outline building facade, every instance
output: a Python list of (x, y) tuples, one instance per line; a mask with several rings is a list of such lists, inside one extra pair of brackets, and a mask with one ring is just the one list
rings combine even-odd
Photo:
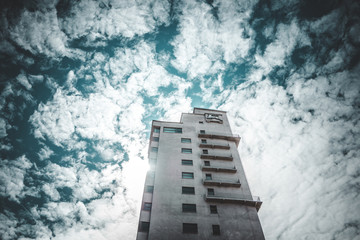
[(225, 111), (195, 108), (193, 113), (183, 113), (180, 122), (153, 121), (152, 125), (149, 148), (149, 158), (150, 168), (146, 177), (138, 230), (137, 240), (148, 240), (217, 239), (242, 240), (249, 239), (256, 240), (265, 239), (257, 213), (262, 203), (258, 197), (252, 196), (245, 175), (237, 149), (240, 139), (238, 135), (233, 135)]

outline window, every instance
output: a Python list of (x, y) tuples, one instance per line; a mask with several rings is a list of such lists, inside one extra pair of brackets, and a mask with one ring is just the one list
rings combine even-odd
[(203, 121), (199, 121), (200, 124), (203, 124)]
[(151, 150), (153, 152), (158, 152), (158, 147), (152, 147)]
[(198, 233), (198, 231), (197, 224), (193, 223), (183, 223), (183, 233), (194, 233), (194, 234)]
[(176, 128), (168, 127), (164, 127), (163, 130), (163, 132), (168, 133), (182, 133), (182, 128)]
[(182, 148), (181, 151), (183, 153), (192, 153), (192, 149), (188, 148)]
[(205, 130), (200, 130), (200, 134), (205, 134)]
[(201, 139), (201, 143), (204, 144), (208, 143), (207, 142), (207, 140), (205, 139)]
[(214, 189), (210, 188), (208, 188), (207, 191), (208, 195), (209, 195), (213, 196), (214, 194)]
[(192, 160), (188, 160), (182, 159), (184, 160), (180, 160), (182, 161), (182, 165), (193, 165), (193, 161)]
[(206, 180), (212, 180), (212, 175), (210, 174), (206, 174)]
[(151, 193), (153, 193), (154, 187), (155, 186), (151, 186), (150, 185), (146, 186), (146, 192)]
[(194, 187), (182, 187), (182, 194), (195, 194), (195, 190)]
[(149, 228), (150, 222), (145, 222), (141, 221), (140, 224), (139, 228), (139, 232), (149, 232)]
[(206, 166), (210, 166), (210, 161), (204, 161), (204, 165)]
[(220, 235), (220, 226), (218, 225), (212, 225), (213, 233), (213, 235)]
[(191, 143), (191, 139), (189, 138), (181, 138), (181, 143)]
[(196, 212), (196, 204), (182, 204), (182, 211), (185, 212)]
[(160, 127), (155, 127), (154, 129), (154, 133), (160, 133)]
[(203, 154), (208, 154), (208, 150), (207, 149), (203, 149)]
[(159, 137), (154, 137), (151, 139), (155, 142), (159, 142)]
[(217, 214), (218, 213), (217, 208), (217, 206), (215, 205), (210, 205), (210, 213), (213, 214)]
[(143, 210), (147, 211), (151, 211), (151, 209), (152, 203), (145, 202), (143, 208)]
[(182, 178), (185, 179), (193, 179), (194, 178), (194, 174), (191, 172), (182, 172)]

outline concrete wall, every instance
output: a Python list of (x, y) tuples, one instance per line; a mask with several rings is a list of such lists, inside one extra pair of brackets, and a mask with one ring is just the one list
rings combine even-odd
[[(203, 149), (199, 147), (201, 140), (197, 137), (200, 131), (224, 133), (231, 134), (230, 126), (225, 113), (203, 109), (195, 109), (194, 113), (182, 114), (181, 123), (176, 123), (153, 121), (153, 127), (157, 126), (161, 127), (160, 133), (151, 133), (159, 138), (159, 142), (151, 142), (149, 147), (158, 147), (158, 153), (150, 152), (149, 159), (156, 159), (156, 163), (152, 167), (155, 171), (155, 175), (148, 173), (145, 185), (154, 185), (154, 193), (144, 193), (143, 202), (152, 202), (152, 211), (141, 211), (140, 221), (150, 221), (149, 233), (139, 232), (137, 238), (138, 240), (147, 239), (151, 240), (204, 239), (264, 239), (256, 209), (236, 203), (222, 203), (206, 202), (204, 198), (208, 187), (202, 184), (206, 173), (211, 173), (213, 178), (218, 178), (235, 180), (240, 179), (241, 187), (228, 187), (208, 186), (214, 189), (215, 193), (232, 194), (251, 195), (235, 142), (223, 140), (207, 139), (208, 144), (230, 144), (230, 150), (218, 149), (208, 149), (210, 155), (233, 155), (233, 161), (209, 160), (212, 166), (236, 167), (237, 173), (205, 172), (201, 170), (204, 160), (200, 159)], [(198, 234), (183, 234), (182, 229), (182, 223), (198, 223)], [(207, 123), (204, 117), (204, 113), (213, 113), (222, 114), (223, 123)], [(197, 213), (182, 213), (182, 203), (196, 204)], [(175, 127), (182, 128), (182, 133), (163, 133), (163, 127)], [(182, 194), (182, 186), (195, 187), (195, 195)], [(212, 233), (212, 224), (220, 225), (221, 235), (216, 237)], [(194, 172), (194, 179), (182, 179), (182, 172)], [(186, 166), (181, 164), (182, 159), (193, 160), (193, 166)], [(217, 205), (218, 214), (210, 214), (210, 205)], [(181, 153), (181, 148), (192, 148), (192, 154)], [(191, 138), (192, 143), (181, 143), (181, 138)]]

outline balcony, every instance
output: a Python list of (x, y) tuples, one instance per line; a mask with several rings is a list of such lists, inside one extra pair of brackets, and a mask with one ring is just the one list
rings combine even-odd
[(219, 202), (236, 203), (252, 207), (255, 207), (258, 212), (260, 208), (262, 204), (262, 203), (259, 197), (257, 196), (242, 195), (229, 193), (230, 194), (220, 194), (210, 195), (208, 194), (204, 195), (205, 200), (209, 202)]
[(228, 187), (240, 187), (241, 185), (240, 181), (239, 179), (235, 180), (225, 179), (204, 179), (203, 182), (204, 185), (207, 186), (211, 186)]
[(200, 158), (203, 159), (219, 160), (232, 161), (233, 159), (232, 155), (228, 156), (218, 155), (202, 154), (201, 153)]
[(214, 166), (210, 166), (202, 165), (201, 167), (202, 171), (219, 172), (223, 172), (236, 173), (237, 171), (236, 167), (235, 166), (233, 167), (228, 167)]
[(235, 135), (226, 133), (212, 132), (207, 132), (205, 133), (199, 133), (198, 136), (200, 138), (217, 139), (225, 140), (230, 141), (232, 141), (236, 143), (236, 145), (237, 147), (241, 139), (239, 135)]
[(228, 145), (212, 144), (203, 144), (203, 143), (199, 145), (200, 148), (204, 148), (219, 149), (224, 149), (229, 150), (230, 148), (231, 147), (227, 144)]

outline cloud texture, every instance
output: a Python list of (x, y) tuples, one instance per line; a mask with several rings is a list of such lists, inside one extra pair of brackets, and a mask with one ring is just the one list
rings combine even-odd
[(136, 235), (139, 211), (147, 165), (147, 148), (151, 119), (179, 121), (181, 112), (191, 112), (193, 107), (216, 108), (227, 111), (234, 131), (243, 137), (239, 149), (253, 194), (261, 197), (263, 203), (259, 216), (267, 239), (360, 239), (360, 219), (357, 213), (360, 208), (359, 186), (360, 112), (360, 57), (360, 4), (355, 1), (330, 1), (325, 4), (311, 1), (134, 1), (17, 1), (0, 4), (0, 59), (1, 63), (0, 122), (1, 159), (0, 166), (0, 239), (134, 239)]

